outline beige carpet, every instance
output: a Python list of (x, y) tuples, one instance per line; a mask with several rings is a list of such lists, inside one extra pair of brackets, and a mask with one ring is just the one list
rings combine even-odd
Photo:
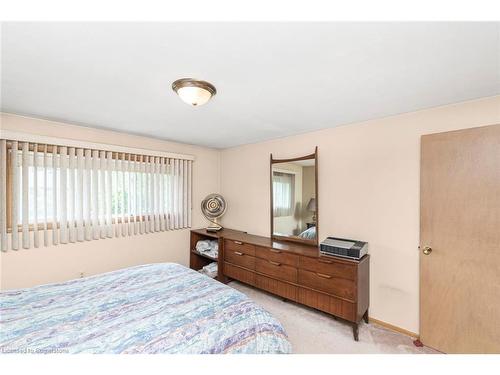
[(335, 320), (327, 314), (290, 302), (285, 302), (280, 298), (234, 281), (228, 285), (242, 292), (268, 311), (282, 323), (291, 341), (294, 353), (321, 354), (350, 354), (373, 353), (377, 354), (400, 353), (406, 354), (413, 353), (428, 354), (437, 352), (429, 348), (423, 347), (419, 348), (414, 346), (411, 337), (389, 330), (377, 325), (361, 323), (359, 329), (359, 342), (354, 342), (352, 332), (352, 327), (345, 322)]

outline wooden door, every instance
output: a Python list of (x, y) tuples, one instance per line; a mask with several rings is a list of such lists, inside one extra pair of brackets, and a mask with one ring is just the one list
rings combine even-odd
[(420, 339), (426, 345), (446, 353), (500, 353), (500, 125), (489, 126), (423, 136), (421, 140), (421, 201), (420, 224)]

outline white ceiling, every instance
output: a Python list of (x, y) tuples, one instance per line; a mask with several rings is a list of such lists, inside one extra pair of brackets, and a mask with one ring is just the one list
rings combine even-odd
[[(457, 23), (2, 23), (2, 67), (1, 71), (2, 111), (151, 136), (188, 143), (221, 148), (259, 141), (476, 98), (500, 94), (500, 23)], [(194, 77), (212, 82), (217, 87), (218, 95), (205, 106), (195, 108), (185, 105), (171, 90), (171, 82), (181, 77)]]

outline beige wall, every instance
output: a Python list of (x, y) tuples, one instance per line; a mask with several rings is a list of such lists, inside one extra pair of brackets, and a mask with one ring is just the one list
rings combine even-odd
[(307, 210), (307, 206), (311, 198), (315, 198), (315, 166), (310, 166), (308, 167), (303, 167), (303, 185), (302, 198), (303, 205), (302, 212), (303, 216), (302, 218), (304, 227), (308, 222), (312, 222), (313, 212)]
[[(155, 262), (177, 262), (185, 265), (189, 265), (189, 229), (121, 238), (109, 239), (15, 251), (0, 252), (0, 289), (9, 289), (33, 286), (39, 284), (62, 281), (79, 277), (80, 273), (91, 275), (134, 265)], [(219, 191), (219, 174), (220, 154), (218, 150), (164, 141), (120, 133), (95, 129), (0, 113), (1, 129), (65, 138), (155, 150), (190, 154), (196, 157), (193, 166), (193, 227), (200, 227), (206, 224), (199, 208), (201, 201), (207, 194)]]
[(226, 226), (268, 236), (270, 207), (269, 188), (269, 154), (276, 158), (286, 158), (309, 154), (318, 146), (319, 150), (319, 210), (320, 240), (330, 235), (369, 241), (371, 257), (370, 288), (370, 316), (414, 332), (419, 330), (419, 309), (418, 254), (417, 247), (419, 243), (419, 148), (421, 135), (457, 129), (500, 123), (500, 96), (488, 98), (339, 127), (271, 141), (228, 149), (222, 152), (221, 169), (221, 190), (227, 201), (229, 209), (222, 221)]

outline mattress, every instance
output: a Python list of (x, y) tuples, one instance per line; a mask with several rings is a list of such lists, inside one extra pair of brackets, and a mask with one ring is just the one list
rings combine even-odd
[(243, 294), (230, 287), (178, 264), (162, 263), (137, 266), (108, 273), (57, 284), (44, 285), (26, 289), (5, 291), (0, 293), (0, 353), (169, 353), (190, 354), (213, 353), (251, 353), (262, 354), (291, 353), (291, 347), (284, 329), (274, 317)]

